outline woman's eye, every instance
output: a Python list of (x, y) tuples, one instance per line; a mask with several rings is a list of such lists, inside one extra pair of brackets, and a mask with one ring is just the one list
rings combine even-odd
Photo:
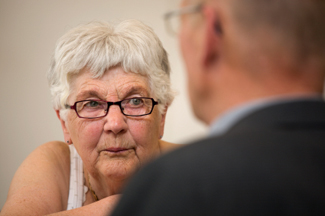
[(134, 98), (130, 99), (130, 104), (135, 105), (141, 105), (142, 103), (142, 99), (137, 98)]
[(84, 105), (87, 107), (95, 107), (99, 106), (99, 102), (95, 101), (89, 101)]

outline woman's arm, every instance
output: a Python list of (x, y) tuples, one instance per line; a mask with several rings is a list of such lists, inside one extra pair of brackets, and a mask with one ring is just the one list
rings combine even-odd
[(46, 215), (50, 214), (54, 216), (75, 215), (108, 215), (112, 210), (120, 195), (113, 195), (91, 204), (78, 208), (72, 210), (66, 211), (68, 199), (70, 171), (70, 151), (68, 145), (62, 142), (54, 141), (45, 144), (39, 147), (28, 156), (18, 169), (11, 183), (6, 203), (0, 213), (1, 216), (14, 215)]
[(66, 211), (64, 211), (48, 215), (49, 216), (87, 216), (91, 215), (102, 216), (108, 216), (113, 210), (116, 204), (120, 197), (120, 195), (114, 195), (107, 197), (98, 201), (82, 207)]

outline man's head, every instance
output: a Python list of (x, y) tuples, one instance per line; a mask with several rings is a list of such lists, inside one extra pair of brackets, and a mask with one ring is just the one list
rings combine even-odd
[(182, 8), (201, 3), (202, 7), (195, 13), (188, 13), (181, 16), (182, 23), (179, 35), (180, 43), (188, 74), (190, 95), (193, 108), (197, 117), (207, 123), (211, 123), (219, 114), (233, 107), (252, 100), (268, 97), (279, 96), (301, 95), (322, 92), (324, 76), (325, 60), (325, 2), (321, 0), (208, 0), (204, 1), (192, 0), (184, 0), (181, 5)]

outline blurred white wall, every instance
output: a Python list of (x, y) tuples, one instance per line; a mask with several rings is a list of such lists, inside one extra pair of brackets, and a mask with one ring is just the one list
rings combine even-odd
[(50, 140), (64, 140), (60, 125), (52, 108), (50, 100), (50, 95), (45, 74), (48, 69), (51, 55), (55, 45), (56, 40), (68, 30), (80, 24), (94, 20), (115, 21), (132, 18), (139, 19), (153, 28), (161, 40), (169, 54), (172, 70), (172, 85), (179, 93), (169, 110), (167, 116), (164, 139), (171, 142), (185, 143), (189, 140), (205, 135), (206, 127), (194, 119), (188, 100), (186, 82), (186, 76), (178, 47), (177, 38), (169, 36), (164, 28), (162, 16), (164, 12), (177, 7), (178, 0), (48, 0), (0, 0), (0, 120), (0, 210), (5, 202), (10, 183), (15, 172), (24, 159), (38, 146)]

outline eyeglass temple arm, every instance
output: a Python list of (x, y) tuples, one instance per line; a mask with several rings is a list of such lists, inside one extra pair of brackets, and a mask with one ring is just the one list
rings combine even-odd
[(198, 11), (202, 8), (203, 4), (204, 3), (199, 3), (201, 4), (188, 6), (184, 8), (171, 11), (165, 14), (164, 15), (164, 19), (169, 19), (170, 17), (184, 14), (197, 12)]

